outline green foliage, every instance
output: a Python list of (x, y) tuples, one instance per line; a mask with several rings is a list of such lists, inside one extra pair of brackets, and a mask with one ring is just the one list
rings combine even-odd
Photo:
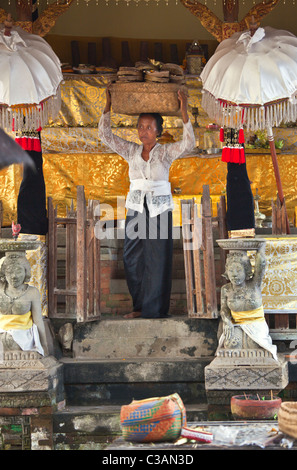
[[(267, 137), (267, 133), (266, 130), (257, 130), (255, 134), (250, 143), (246, 144), (246, 148), (263, 149), (268, 149), (269, 147), (269, 141)], [(282, 149), (284, 144), (284, 140), (282, 139), (278, 139), (274, 141), (276, 149)]]

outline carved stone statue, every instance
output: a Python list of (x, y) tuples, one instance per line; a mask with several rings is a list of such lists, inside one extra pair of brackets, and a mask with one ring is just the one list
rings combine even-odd
[(35, 351), (44, 356), (48, 356), (48, 347), (44, 323), (41, 310), (40, 294), (37, 288), (29, 285), (30, 275), (31, 271), (30, 264), (25, 255), (25, 252), (16, 252), (10, 251), (0, 261), (0, 339), (2, 343), (3, 351), (16, 350)]
[[(44, 408), (44, 404), (48, 403), (49, 410), (62, 409), (65, 405), (63, 375), (63, 366), (52, 354), (53, 350), (50, 336), (42, 315), (39, 289), (29, 284), (31, 273), (31, 264), (26, 256), (27, 251), (36, 250), (41, 246), (37, 239), (18, 240), (19, 227), (13, 224), (13, 239), (0, 238), (0, 252), (4, 252), (5, 256), (0, 261), (0, 403), (9, 403), (9, 408), (31, 408), (34, 402), (34, 409)], [(50, 427), (48, 435), (52, 432)]]
[[(227, 256), (225, 276), (230, 282), (224, 285), (221, 290), (221, 316), (223, 323), (223, 330), (219, 342), (219, 348), (236, 349), (254, 349), (263, 348), (270, 352), (277, 361), (276, 346), (272, 342), (269, 332), (268, 326), (265, 320), (262, 302), (261, 286), (265, 270), (266, 261), (265, 258), (265, 240), (260, 240), (255, 259), (254, 271), (246, 249), (244, 249), (244, 240), (237, 239), (230, 242), (238, 245), (238, 249), (230, 251)], [(246, 240), (249, 244), (257, 243), (257, 240), (251, 241)]]
[[(236, 395), (244, 391), (267, 393), (273, 390), (276, 395), (286, 387), (289, 381), (288, 370), (288, 363), (277, 356), (277, 348), (272, 343), (267, 324), (265, 320), (262, 302), (261, 285), (265, 270), (266, 262), (264, 252), (266, 241), (260, 238), (248, 239), (237, 239), (216, 240), (220, 247), (229, 251), (226, 262), (226, 276), (229, 282), (221, 288), (221, 322), (219, 334), (219, 343), (214, 359), (205, 369), (205, 386), (208, 398), (211, 403), (221, 403), (222, 393), (225, 399), (230, 399), (230, 394)], [(249, 257), (250, 252), (256, 252), (254, 263)]]

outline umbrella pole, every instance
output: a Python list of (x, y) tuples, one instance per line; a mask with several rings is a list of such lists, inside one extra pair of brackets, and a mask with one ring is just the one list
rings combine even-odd
[[(267, 128), (267, 134), (269, 142), (271, 155), (272, 159), (277, 187), (279, 199), (281, 203), (281, 205), (285, 205), (285, 201), (282, 186), (279, 169), (276, 152), (273, 133), (272, 129), (269, 125)], [(287, 234), (290, 234), (290, 230), (288, 217), (287, 215), (286, 208), (285, 206), (286, 220), (286, 226)]]

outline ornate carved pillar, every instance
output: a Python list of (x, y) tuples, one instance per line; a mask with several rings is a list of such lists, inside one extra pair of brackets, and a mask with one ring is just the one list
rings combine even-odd
[[(54, 26), (59, 16), (69, 9), (74, 0), (60, 0), (58, 4), (55, 2), (47, 6), (41, 14), (37, 15), (36, 14), (37, 5), (35, 0), (15, 0), (17, 16), (15, 19), (15, 25), (20, 27), (28, 32), (36, 34), (42, 37), (46, 35)], [(7, 11), (3, 9), (0, 9), (0, 23), (2, 23), (7, 16)]]
[(258, 22), (270, 12), (278, 4), (279, 0), (267, 0), (254, 5), (247, 14), (241, 21), (238, 20), (239, 10), (239, 0), (222, 0), (222, 4), (224, 21), (221, 20), (205, 5), (196, 0), (180, 0), (183, 5), (193, 14), (199, 19), (203, 27), (215, 37), (219, 42), (229, 37), (235, 32), (242, 31), (248, 28), (253, 15)]

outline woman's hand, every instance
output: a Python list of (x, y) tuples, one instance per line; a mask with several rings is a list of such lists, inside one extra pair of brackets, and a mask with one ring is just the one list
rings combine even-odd
[(178, 91), (178, 98), (181, 104), (181, 107), (187, 107), (187, 96), (180, 88)]
[(179, 101), (180, 101), (180, 107), (182, 115), (183, 122), (186, 123), (187, 123), (189, 119), (187, 109), (187, 105), (188, 99), (187, 101), (187, 96), (183, 91), (179, 89), (177, 93)]
[(110, 112), (111, 108), (111, 94), (110, 90), (111, 84), (110, 82), (106, 87), (106, 102), (104, 110), (104, 114), (108, 112)]

